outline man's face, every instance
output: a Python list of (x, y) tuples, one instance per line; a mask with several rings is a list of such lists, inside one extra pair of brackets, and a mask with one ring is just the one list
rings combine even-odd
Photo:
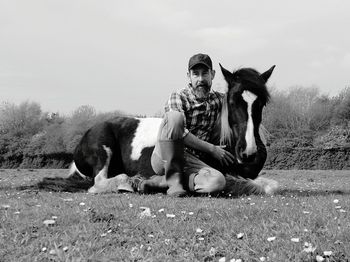
[(212, 84), (212, 80), (213, 80), (215, 75), (215, 71), (210, 69), (204, 65), (199, 64), (195, 66), (188, 72), (188, 77), (195, 93), (198, 98), (205, 98), (208, 94), (211, 88)]

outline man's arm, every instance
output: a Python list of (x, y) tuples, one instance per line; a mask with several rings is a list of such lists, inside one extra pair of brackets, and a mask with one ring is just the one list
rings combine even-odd
[(231, 153), (227, 151), (221, 146), (217, 146), (205, 141), (198, 138), (196, 136), (189, 132), (184, 138), (184, 142), (185, 146), (189, 147), (196, 150), (206, 153), (217, 159), (223, 164), (229, 165), (230, 164), (234, 163), (234, 157)]

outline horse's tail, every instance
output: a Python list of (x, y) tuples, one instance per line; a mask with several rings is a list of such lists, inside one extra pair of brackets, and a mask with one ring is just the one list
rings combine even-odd
[(67, 177), (44, 177), (41, 181), (34, 185), (30, 186), (23, 186), (18, 189), (22, 190), (29, 189), (33, 189), (49, 191), (77, 192), (87, 191), (94, 183), (93, 179), (87, 177), (80, 173), (80, 172), (75, 165), (74, 161), (71, 165), (70, 170)]
[(262, 194), (273, 195), (277, 191), (278, 187), (278, 182), (274, 180), (262, 177), (259, 177), (254, 180), (250, 179), (246, 179), (241, 177), (236, 177), (228, 175), (226, 178), (226, 185), (224, 191), (226, 195), (236, 196), (256, 194)]

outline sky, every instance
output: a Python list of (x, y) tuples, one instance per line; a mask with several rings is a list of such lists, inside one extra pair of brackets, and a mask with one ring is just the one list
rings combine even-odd
[(233, 0), (125, 0), (31, 0), (0, 0), (0, 100), (18, 104), (25, 101), (38, 102), (44, 111), (70, 114), (81, 105), (92, 105), (98, 113), (119, 110), (132, 114), (154, 115), (162, 111), (165, 103), (171, 92), (184, 88), (188, 84), (187, 73), (188, 58), (197, 53), (208, 53), (212, 59), (216, 75), (212, 88), (221, 91), (225, 90), (225, 83), (219, 68), (219, 63), (231, 71), (243, 67), (252, 67), (262, 72), (276, 64), (275, 70), (268, 83), (269, 88), (283, 92), (297, 86), (318, 87), (321, 94), (333, 96), (350, 84), (350, 36), (349, 32), (350, 18), (350, 0), (295, 0), (291, 1), (271, 0), (262, 1), (256, 0), (239, 1)]

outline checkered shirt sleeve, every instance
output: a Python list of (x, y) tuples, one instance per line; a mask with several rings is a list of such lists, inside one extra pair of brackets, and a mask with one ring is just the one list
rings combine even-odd
[(185, 126), (183, 137), (185, 137), (189, 132), (189, 131), (186, 127), (186, 117), (184, 112), (186, 109), (186, 101), (182, 98), (180, 94), (176, 92), (173, 92), (167, 102), (165, 106), (165, 112), (173, 111), (177, 111), (183, 113)]

